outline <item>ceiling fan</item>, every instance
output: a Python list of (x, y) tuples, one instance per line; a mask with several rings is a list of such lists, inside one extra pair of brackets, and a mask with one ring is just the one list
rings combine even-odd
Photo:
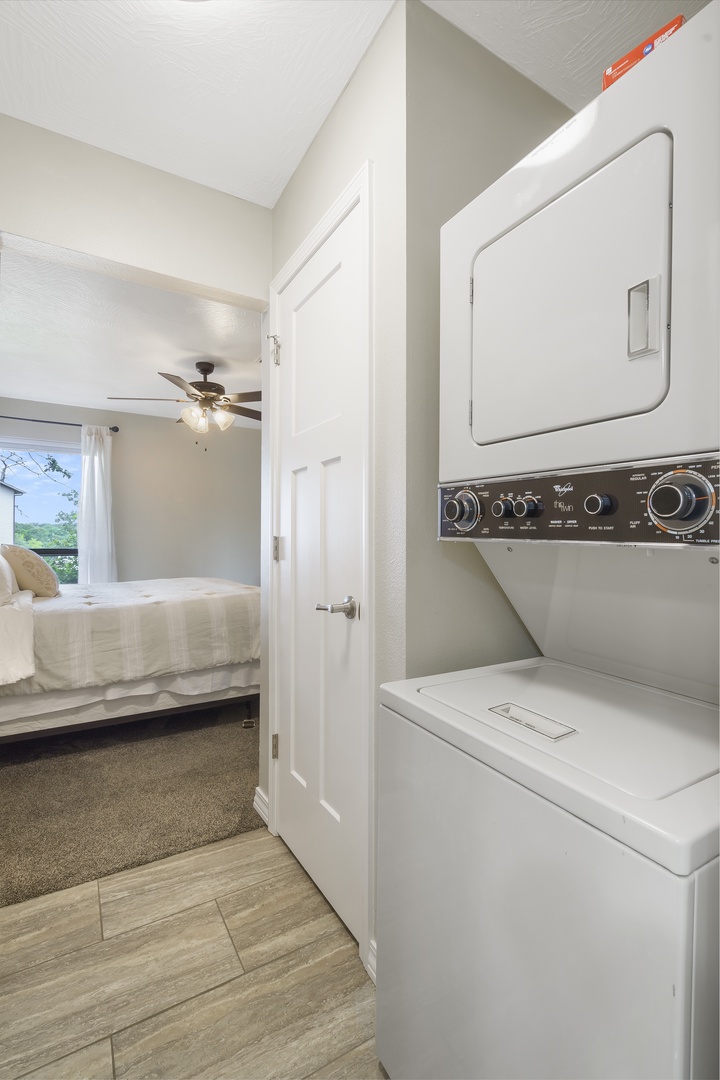
[(262, 420), (262, 412), (244, 407), (238, 402), (262, 401), (262, 391), (228, 394), (221, 384), (208, 381), (208, 376), (213, 373), (215, 365), (209, 361), (198, 361), (194, 366), (203, 379), (191, 383), (179, 376), (162, 372), (158, 373), (184, 391), (187, 399), (152, 398), (108, 397), (108, 400), (169, 401), (188, 402), (189, 407), (182, 410), (178, 422), (184, 422), (198, 433), (208, 432), (210, 417), (223, 431), (234, 423), (234, 415), (244, 416), (254, 420)]

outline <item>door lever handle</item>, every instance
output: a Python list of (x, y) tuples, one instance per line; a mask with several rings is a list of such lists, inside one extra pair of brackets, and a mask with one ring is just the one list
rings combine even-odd
[(315, 605), (315, 610), (320, 611), (320, 610), (329, 612), (330, 614), (341, 613), (345, 614), (346, 618), (351, 620), (355, 618), (358, 611), (358, 606), (354, 598), (350, 594), (344, 598), (343, 603), (333, 604), (323, 604), (319, 603)]

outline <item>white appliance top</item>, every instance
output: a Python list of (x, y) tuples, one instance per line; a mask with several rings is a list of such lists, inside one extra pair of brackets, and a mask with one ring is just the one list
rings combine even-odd
[(381, 703), (678, 874), (688, 874), (718, 854), (718, 709), (710, 704), (542, 657), (531, 660), (387, 684), (381, 688)]

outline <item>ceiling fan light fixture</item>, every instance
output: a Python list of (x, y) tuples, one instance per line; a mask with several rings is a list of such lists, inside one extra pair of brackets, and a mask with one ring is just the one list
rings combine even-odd
[(235, 420), (234, 415), (222, 409), (218, 408), (212, 410), (212, 417), (222, 432), (234, 424)]
[(181, 410), (180, 416), (184, 423), (188, 426), (195, 432), (199, 434), (204, 434), (208, 432), (209, 426), (208, 416), (206, 410), (196, 406), (191, 406)]

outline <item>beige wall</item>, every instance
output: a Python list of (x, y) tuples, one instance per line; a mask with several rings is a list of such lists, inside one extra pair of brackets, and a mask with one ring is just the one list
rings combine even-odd
[[(80, 409), (0, 398), (0, 413), (5, 415), (119, 426), (119, 432), (113, 435), (112, 472), (113, 514), (120, 581), (179, 576), (212, 576), (259, 584), (260, 432), (234, 427), (225, 432), (213, 431), (197, 445), (190, 429), (171, 420), (115, 412)], [(0, 420), (0, 445), (4, 435), (80, 444), (80, 428)]]
[(439, 227), (573, 115), (565, 107), (417, 0), (409, 0), (407, 7), (407, 290), (406, 465), (407, 475), (406, 644), (408, 677), (506, 661), (535, 654), (537, 649), (473, 544), (437, 543), (439, 294)]
[(108, 262), (126, 266), (126, 275), (142, 282), (176, 289), (183, 281), (220, 298), (227, 293), (260, 311), (266, 305), (270, 276), (271, 210), (0, 114), (0, 232), (80, 253), (91, 261), (82, 264), (109, 273)]

